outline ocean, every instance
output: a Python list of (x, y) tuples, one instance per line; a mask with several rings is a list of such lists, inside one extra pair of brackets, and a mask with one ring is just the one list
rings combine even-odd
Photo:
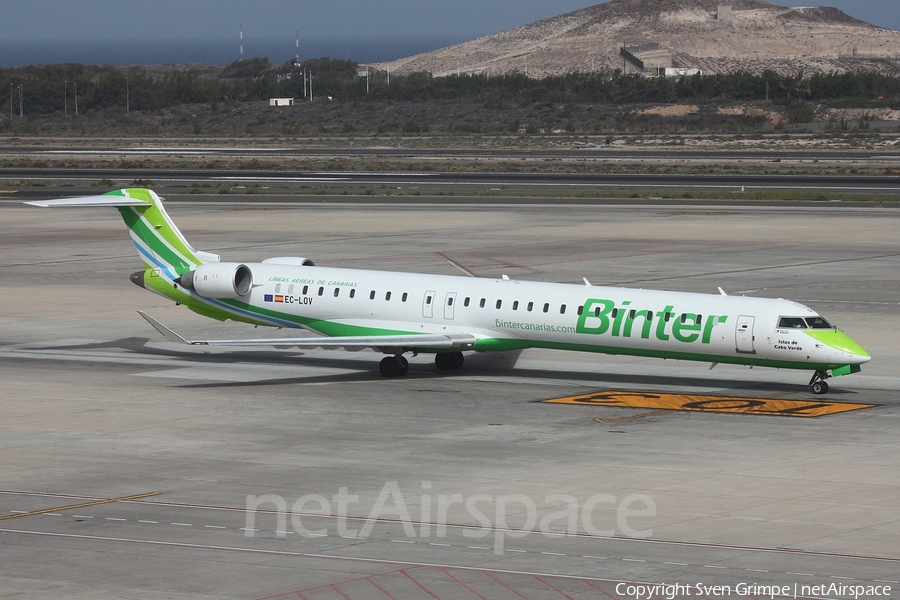
[[(7, 67), (41, 64), (75, 63), (96, 65), (111, 64), (137, 65), (182, 64), (192, 63), (222, 65), (241, 59), (239, 39), (229, 40), (104, 40), (46, 42), (0, 40), (0, 66)], [(393, 60), (467, 41), (463, 39), (409, 37), (405, 38), (300, 39), (299, 59), (326, 57), (353, 60), (361, 64)], [(294, 58), (297, 52), (295, 38), (258, 40), (244, 39), (243, 58), (268, 57), (272, 65), (281, 64)]]

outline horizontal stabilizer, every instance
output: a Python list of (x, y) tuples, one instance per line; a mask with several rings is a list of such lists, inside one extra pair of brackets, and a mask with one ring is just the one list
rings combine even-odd
[(371, 336), (347, 336), (323, 337), (245, 339), (241, 340), (187, 340), (142, 311), (137, 312), (152, 325), (167, 341), (197, 346), (267, 346), (279, 348), (311, 348), (360, 350), (369, 348), (392, 353), (396, 349), (450, 349), (465, 350), (473, 348), (477, 339), (471, 334), (422, 334)]
[(81, 197), (52, 200), (42, 200), (25, 202), (25, 204), (41, 207), (109, 207), (132, 206), (148, 206), (150, 203), (144, 200), (137, 199), (124, 196), (106, 195), (100, 195), (98, 196)]

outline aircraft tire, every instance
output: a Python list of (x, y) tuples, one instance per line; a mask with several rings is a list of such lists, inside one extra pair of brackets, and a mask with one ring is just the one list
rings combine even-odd
[(827, 393), (829, 388), (828, 384), (823, 381), (817, 381), (812, 384), (812, 393), (818, 395), (823, 395)]
[(435, 355), (435, 364), (439, 371), (459, 370), (464, 364), (464, 355), (460, 352), (455, 352), (451, 353), (439, 353)]

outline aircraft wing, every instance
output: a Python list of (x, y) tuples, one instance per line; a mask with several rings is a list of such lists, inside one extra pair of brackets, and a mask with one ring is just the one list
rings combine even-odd
[(145, 319), (168, 341), (196, 346), (268, 346), (285, 349), (294, 347), (299, 348), (318, 348), (331, 349), (342, 348), (348, 350), (374, 349), (391, 353), (405, 349), (449, 349), (466, 350), (474, 347), (477, 338), (469, 334), (420, 334), (377, 336), (356, 336), (250, 339), (232, 340), (188, 340), (142, 311), (136, 311)]

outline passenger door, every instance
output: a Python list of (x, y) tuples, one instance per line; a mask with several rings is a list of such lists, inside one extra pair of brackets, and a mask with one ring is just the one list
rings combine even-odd
[(739, 317), (736, 323), (735, 344), (736, 352), (747, 354), (756, 354), (754, 344), (755, 339), (754, 332), (755, 317), (743, 315)]

